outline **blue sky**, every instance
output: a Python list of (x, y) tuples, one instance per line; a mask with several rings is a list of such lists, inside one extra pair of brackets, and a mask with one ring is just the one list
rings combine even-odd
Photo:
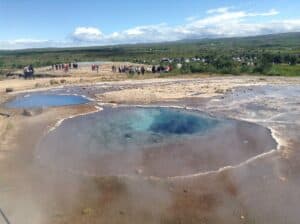
[(0, 0), (0, 49), (9, 49), (39, 47), (53, 47), (98, 45), (166, 41), (194, 38), (243, 36), (283, 32), (300, 31), (300, 16), (299, 12), (300, 0), (243, 0), (219, 0), (211, 1), (189, 0), (180, 1), (172, 0), (130, 0), (126, 1), (116, 0), (102, 1), (98, 0), (47, 0)]

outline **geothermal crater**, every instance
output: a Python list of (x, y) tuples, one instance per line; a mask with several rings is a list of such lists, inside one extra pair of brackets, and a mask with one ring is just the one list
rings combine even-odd
[(46, 135), (37, 146), (37, 157), (42, 164), (58, 169), (70, 171), (81, 174), (96, 176), (135, 175), (166, 177), (186, 175), (217, 170), (225, 166), (236, 165), (250, 158), (275, 148), (277, 142), (272, 138), (270, 130), (262, 126), (242, 121), (218, 117), (213, 117), (205, 113), (180, 109), (162, 108), (155, 107), (151, 108), (123, 107), (121, 108), (106, 108), (100, 112), (65, 120), (60, 126)]

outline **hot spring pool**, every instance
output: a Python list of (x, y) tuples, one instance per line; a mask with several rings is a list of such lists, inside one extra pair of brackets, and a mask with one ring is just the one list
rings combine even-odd
[(74, 105), (87, 103), (90, 101), (82, 96), (74, 95), (53, 94), (47, 93), (31, 93), (33, 94), (21, 95), (23, 96), (18, 96), (14, 99), (10, 101), (5, 104), (5, 107), (10, 108), (35, 108), (48, 107), (59, 106)]
[(258, 125), (229, 119), (213, 117), (203, 113), (184, 110), (163, 108), (132, 108), (107, 108), (103, 111), (66, 120), (56, 129), (45, 136), (39, 144), (37, 150), (39, 161), (44, 164), (60, 169), (97, 176), (110, 175), (127, 175), (136, 174), (156, 176), (174, 176), (214, 170), (224, 166), (237, 164), (249, 158), (274, 148), (276, 144), (269, 130)]

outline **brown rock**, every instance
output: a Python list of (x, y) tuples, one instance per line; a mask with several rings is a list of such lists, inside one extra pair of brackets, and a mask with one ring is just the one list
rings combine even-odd
[(35, 114), (31, 111), (26, 109), (24, 109), (22, 113), (22, 115), (27, 116), (32, 116)]
[(11, 92), (13, 92), (13, 88), (8, 88), (10, 87), (6, 88), (6, 93)]

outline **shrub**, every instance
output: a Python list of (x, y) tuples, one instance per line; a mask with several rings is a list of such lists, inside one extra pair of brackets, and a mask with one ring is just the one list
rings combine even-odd
[(50, 85), (56, 85), (60, 83), (56, 80), (52, 79), (50, 81)]

